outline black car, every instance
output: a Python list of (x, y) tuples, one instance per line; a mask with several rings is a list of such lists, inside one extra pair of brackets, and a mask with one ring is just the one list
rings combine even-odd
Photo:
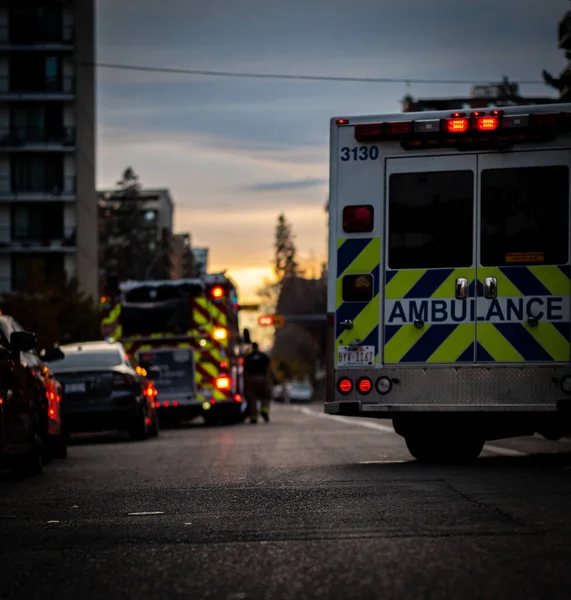
[(50, 367), (63, 387), (62, 410), (66, 433), (93, 432), (119, 430), (128, 432), (132, 440), (142, 440), (150, 436), (158, 435), (158, 421), (155, 408), (153, 394), (149, 393), (149, 381), (137, 372), (136, 367), (122, 345), (117, 342), (99, 341), (60, 346), (65, 358), (50, 363)]
[(43, 456), (42, 441), (47, 414), (45, 397), (42, 397), (38, 377), (33, 366), (24, 360), (24, 354), (33, 351), (36, 345), (36, 339), (33, 333), (23, 331), (10, 316), (0, 316), (0, 465), (22, 474), (36, 474), (41, 472), (43, 467)]

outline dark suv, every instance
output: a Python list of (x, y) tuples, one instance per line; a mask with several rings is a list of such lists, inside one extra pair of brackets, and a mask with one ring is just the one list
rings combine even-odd
[(23, 331), (13, 319), (7, 316), (0, 316), (0, 464), (22, 474), (36, 474), (42, 471), (43, 465), (42, 438), (45, 405), (35, 370), (24, 358), (24, 353), (35, 351), (36, 339), (33, 333)]
[(49, 363), (50, 367), (63, 387), (62, 409), (65, 428), (68, 433), (120, 430), (127, 431), (132, 439), (141, 440), (150, 435), (158, 435), (158, 422), (154, 400), (149, 381), (138, 372), (134, 363), (120, 343), (100, 341), (65, 345), (60, 348), (64, 355), (63, 359)]

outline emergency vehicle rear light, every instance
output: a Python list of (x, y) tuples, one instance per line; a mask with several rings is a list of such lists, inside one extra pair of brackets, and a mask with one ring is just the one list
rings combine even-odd
[(385, 128), (385, 133), (395, 135), (405, 135), (411, 133), (413, 130), (413, 121), (403, 121), (401, 122), (394, 122), (386, 123)]
[(501, 125), (502, 129), (513, 129), (524, 128), (528, 126), (529, 122), (529, 115), (511, 115), (509, 116), (504, 116)]
[(336, 123), (339, 127), (341, 125), (345, 125), (349, 124), (349, 120), (347, 119), (338, 119), (337, 118)]
[(242, 401), (242, 395), (237, 393), (237, 394), (234, 395), (234, 401), (238, 403), (241, 403)]
[(223, 369), (227, 369), (228, 367), (228, 361), (221, 361), (220, 364), (220, 368)]
[(465, 117), (466, 115), (466, 113), (464, 112), (453, 112), (451, 115), (451, 117), (455, 119)]
[(213, 298), (214, 298), (218, 299), (223, 297), (224, 295), (224, 290), (222, 287), (218, 286), (217, 286), (213, 288), (211, 293), (212, 293)]
[(368, 394), (372, 389), (372, 380), (367, 377), (361, 377), (357, 382), (357, 387), (358, 391), (362, 394)]
[(218, 341), (221, 341), (227, 339), (228, 331), (224, 328), (215, 328), (213, 332), (213, 338)]
[(429, 120), (422, 120), (414, 122), (414, 133), (428, 133), (439, 132), (441, 127), (441, 122), (437, 119), (433, 119)]
[(215, 384), (218, 390), (228, 390), (231, 386), (231, 381), (229, 377), (227, 376), (220, 376), (216, 378)]
[(382, 123), (373, 124), (355, 125), (355, 139), (361, 143), (365, 143), (379, 140), (383, 139), (383, 135), (384, 131)]
[(488, 116), (484, 117), (481, 117), (474, 119), (474, 128), (479, 131), (492, 131), (496, 130), (499, 126), (499, 118), (496, 116)]
[(538, 113), (530, 115), (529, 123), (530, 127), (539, 127), (543, 128), (550, 127), (554, 127), (559, 124), (561, 115), (558, 113)]
[(376, 382), (376, 388), (378, 393), (382, 395), (389, 393), (392, 388), (392, 382), (387, 376), (381, 376)]
[(348, 378), (344, 377), (339, 380), (337, 385), (338, 391), (342, 394), (346, 395), (350, 393), (353, 389), (353, 385), (352, 381)]
[(469, 126), (469, 119), (463, 118), (452, 118), (445, 121), (446, 130), (450, 133), (464, 133), (468, 130)]
[(358, 233), (369, 232), (373, 230), (373, 220), (374, 210), (372, 205), (355, 205), (353, 206), (346, 206), (343, 210), (343, 231), (347, 233)]

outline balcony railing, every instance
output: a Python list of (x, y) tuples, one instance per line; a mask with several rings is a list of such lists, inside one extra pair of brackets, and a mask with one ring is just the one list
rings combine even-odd
[(19, 181), (18, 178), (11, 178), (9, 174), (5, 173), (0, 173), (0, 198), (6, 198), (31, 197), (43, 199), (57, 200), (60, 196), (74, 196), (76, 193), (76, 176), (67, 176), (62, 178), (58, 181), (51, 176), (40, 174), (36, 177), (30, 177), (28, 181)]
[(0, 46), (6, 45), (28, 47), (26, 46), (64, 45), (68, 46), (74, 44), (75, 40), (75, 26), (71, 25), (63, 25), (60, 27), (52, 27), (43, 23), (30, 23), (23, 27), (18, 27), (13, 25), (4, 25), (0, 26)]
[(64, 127), (62, 127), (48, 131), (44, 128), (40, 127), (16, 127), (0, 128), (0, 147), (17, 147), (24, 146), (28, 144), (36, 145), (40, 144), (70, 146), (75, 146), (75, 127), (68, 126)]
[(11, 81), (10, 76), (0, 76), (0, 94), (14, 94), (19, 95), (28, 94), (64, 94), (69, 95), (75, 93), (75, 77), (71, 75), (69, 76), (64, 76), (57, 80), (53, 79), (39, 79), (35, 80), (32, 78), (26, 79), (25, 82)]
[(52, 229), (45, 225), (41, 231), (30, 231), (25, 228), (13, 227), (0, 227), (0, 252), (8, 250), (13, 251), (33, 249), (56, 249), (73, 248), (76, 246), (76, 227), (71, 227)]

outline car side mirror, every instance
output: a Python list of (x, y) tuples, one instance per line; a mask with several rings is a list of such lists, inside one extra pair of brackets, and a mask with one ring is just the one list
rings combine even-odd
[(65, 359), (65, 353), (58, 347), (51, 347), (53, 348), (43, 349), (40, 354), (40, 358), (46, 363)]
[(37, 343), (35, 334), (31, 332), (23, 331), (15, 331), (10, 336), (10, 344), (13, 351), (18, 353), (21, 352), (28, 352), (35, 349)]
[(251, 338), (250, 334), (249, 329), (244, 329), (243, 335), (244, 343), (247, 344), (251, 344)]
[(162, 373), (160, 368), (155, 366), (151, 367), (147, 370), (147, 372), (148, 378), (152, 380), (156, 380), (160, 379)]

